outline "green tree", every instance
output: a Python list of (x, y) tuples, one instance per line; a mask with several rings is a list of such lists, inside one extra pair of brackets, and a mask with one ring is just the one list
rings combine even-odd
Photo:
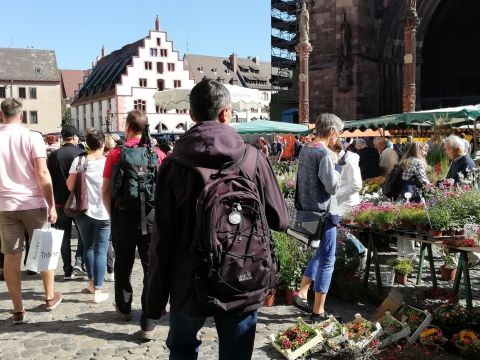
[(71, 108), (67, 108), (62, 117), (62, 126), (69, 125), (73, 125), (73, 121), (71, 113)]

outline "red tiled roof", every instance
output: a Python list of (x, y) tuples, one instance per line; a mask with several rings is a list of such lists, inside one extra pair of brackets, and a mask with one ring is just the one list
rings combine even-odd
[(79, 90), (79, 85), (83, 83), (84, 77), (88, 75), (88, 70), (60, 70), (62, 89), (62, 98), (68, 98), (73, 99), (75, 95), (75, 91)]

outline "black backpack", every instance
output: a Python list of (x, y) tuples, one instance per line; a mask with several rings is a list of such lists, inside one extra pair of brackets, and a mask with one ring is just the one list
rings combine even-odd
[(115, 207), (125, 209), (139, 209), (141, 217), (141, 227), (143, 236), (148, 233), (146, 223), (146, 215), (154, 206), (154, 202), (156, 178), (158, 167), (158, 156), (154, 150), (149, 147), (140, 145), (137, 147), (129, 147), (123, 146), (121, 152), (120, 161), (113, 166), (111, 181), (111, 195), (115, 202)]
[(396, 201), (399, 197), (402, 191), (403, 187), (403, 182), (402, 178), (403, 170), (402, 165), (396, 164), (390, 173), (386, 178), (382, 186), (382, 191), (385, 196)]
[(247, 144), (243, 158), (239, 163), (227, 164), (221, 169), (210, 169), (191, 166), (180, 159), (173, 160), (194, 170), (201, 175), (204, 185), (197, 200), (196, 213), (195, 236), (190, 250), (195, 263), (193, 267), (194, 295), (199, 302), (214, 312), (237, 311), (248, 311), (258, 308), (263, 302), (268, 292), (275, 286), (277, 265), (271, 236), (260, 195), (255, 182), (259, 151)]

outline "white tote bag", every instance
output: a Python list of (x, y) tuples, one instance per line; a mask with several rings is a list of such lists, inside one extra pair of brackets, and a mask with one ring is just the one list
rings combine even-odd
[(64, 231), (52, 228), (46, 229), (34, 229), (26, 264), (26, 269), (36, 272), (41, 272), (50, 270), (54, 270), (57, 268)]

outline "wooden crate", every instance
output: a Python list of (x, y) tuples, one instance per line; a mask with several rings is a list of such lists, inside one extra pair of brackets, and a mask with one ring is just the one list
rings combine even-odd
[(311, 328), (316, 334), (316, 336), (312, 338), (305, 344), (294, 351), (289, 350), (291, 349), (284, 350), (280, 346), (276, 344), (275, 340), (277, 335), (271, 334), (269, 337), (271, 341), (273, 347), (282, 354), (285, 358), (289, 360), (293, 360), (298, 358), (312, 349), (324, 340), (319, 330), (312, 327), (307, 324), (300, 318), (297, 320), (297, 324), (300, 323), (306, 326)]

